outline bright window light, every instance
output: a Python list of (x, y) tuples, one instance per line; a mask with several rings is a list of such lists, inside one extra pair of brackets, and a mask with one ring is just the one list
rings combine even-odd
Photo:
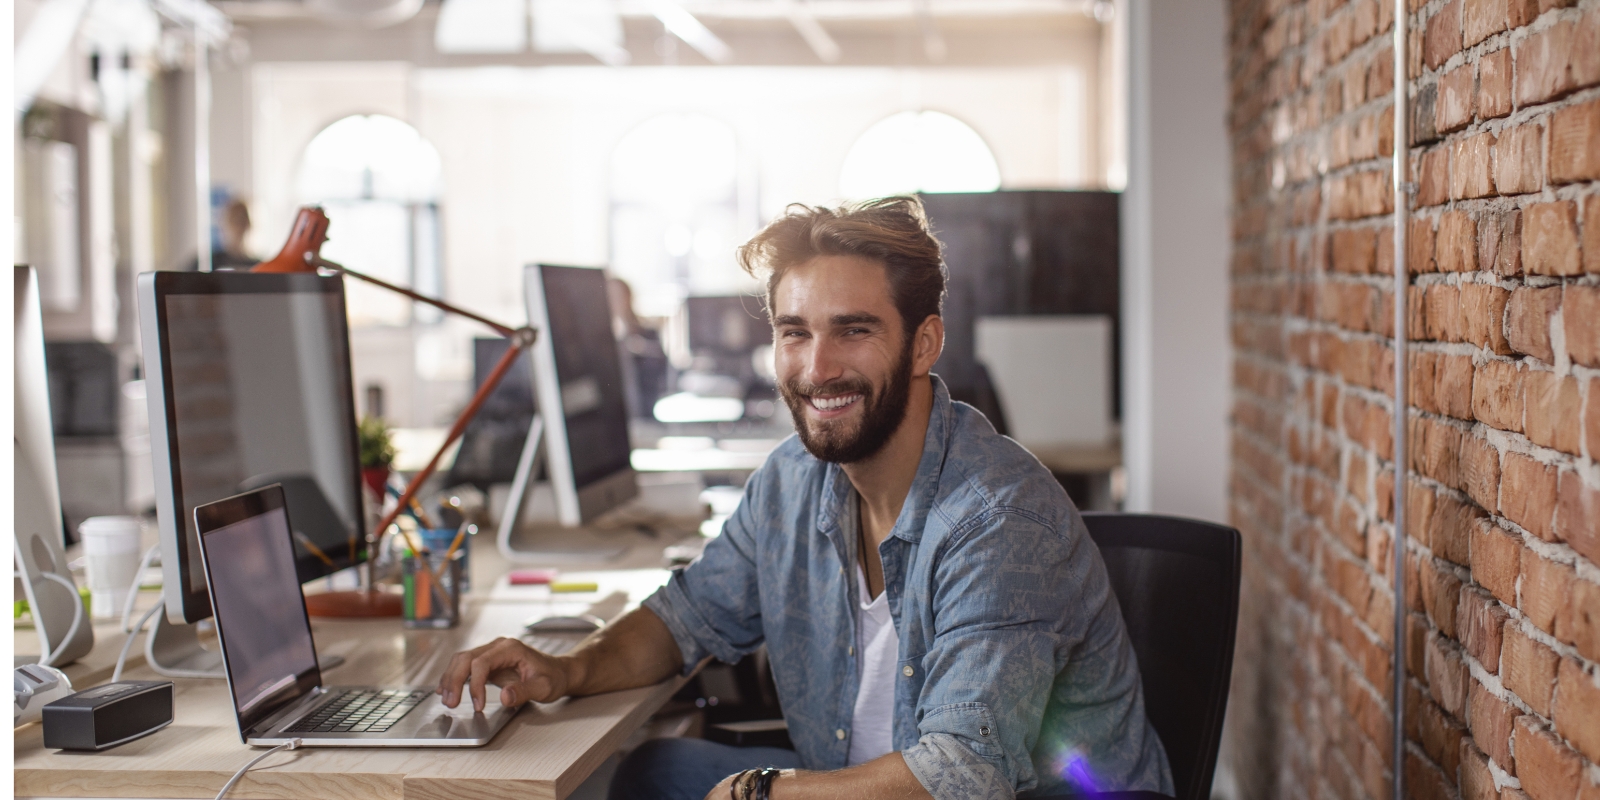
[(956, 118), (936, 111), (909, 111), (896, 114), (875, 124), (859, 137), (846, 156), (840, 179), (840, 192), (845, 198), (862, 199), (919, 192), (984, 192), (998, 189), (1001, 181), (998, 166), (992, 152), (976, 131)]
[(320, 200), (386, 200), (404, 202), (431, 200), (437, 195), (440, 170), (440, 158), (436, 149), (414, 128), (401, 120), (381, 115), (355, 115), (334, 122), (314, 137), (305, 150), (298, 178), (299, 195)]
[(528, 0), (446, 0), (442, 3), (435, 26), (435, 49), (441, 53), (470, 54), (505, 53), (519, 53), (527, 48), (529, 32)]

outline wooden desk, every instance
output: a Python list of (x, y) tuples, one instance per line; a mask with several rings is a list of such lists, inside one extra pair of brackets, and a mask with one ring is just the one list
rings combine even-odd
[[(486, 747), (469, 749), (303, 749), (274, 755), (247, 773), (228, 797), (339, 800), (365, 798), (562, 798), (571, 792), (684, 683), (679, 678), (655, 686), (525, 708)], [(14, 792), (17, 796), (211, 798), (237, 769), (262, 751), (241, 743), (224, 680), (179, 680), (175, 682), (175, 721), (171, 726), (143, 739), (97, 754), (45, 750), (37, 722), (15, 730)], [(517, 588), (480, 589), (465, 601), (463, 624), (450, 631), (403, 630), (398, 621), (313, 620), (319, 653), (345, 656), (347, 663), (324, 674), (329, 685), (434, 684), (450, 654), (517, 631), (527, 617), (560, 612), (583, 600), (602, 618), (611, 618), (636, 604), (667, 577), (665, 570), (621, 569), (564, 574), (572, 580), (596, 580), (601, 590), (588, 595), (541, 596), (540, 591)], [(486, 540), (474, 551), (474, 580), (505, 569)], [(101, 669), (90, 663), (75, 684), (86, 689)], [(128, 679), (159, 679), (142, 665), (125, 673)], [(105, 647), (114, 663), (116, 650), (97, 639), (93, 662)]]

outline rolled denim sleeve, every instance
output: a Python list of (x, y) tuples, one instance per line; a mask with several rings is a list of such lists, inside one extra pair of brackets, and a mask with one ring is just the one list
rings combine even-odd
[(733, 514), (725, 523), (721, 535), (707, 543), (702, 555), (687, 567), (674, 573), (666, 585), (642, 602), (666, 624), (682, 652), (685, 676), (690, 673), (708, 655), (731, 664), (761, 646), (764, 636), (759, 601), (756, 544), (752, 507), (758, 504), (754, 496), (760, 492), (762, 470), (751, 478), (746, 494)]
[[(1095, 642), (1083, 646), (1092, 635), (1107, 634), (1122, 638), (1120, 626), (1096, 632), (1105, 613), (1119, 614), (1114, 604), (1107, 608), (1110, 588), (1096, 550), (1075, 517), (1057, 524), (1019, 509), (998, 507), (969, 520), (938, 557), (933, 584), (934, 638), (919, 663), (925, 676), (917, 702), (918, 743), (902, 752), (908, 766), (934, 798), (1008, 798), (1041, 785), (1033, 760), (1063, 655), (1101, 657)], [(1097, 767), (1118, 759), (1091, 751), (1085, 755)], [(1130, 709), (1100, 709), (1121, 720)], [(1096, 735), (1078, 739), (1094, 749)], [(1144, 723), (1141, 705), (1137, 722)]]

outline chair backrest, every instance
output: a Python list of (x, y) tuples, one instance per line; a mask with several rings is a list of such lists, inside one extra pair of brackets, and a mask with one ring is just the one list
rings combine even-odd
[(1082, 516), (1103, 558), (1140, 666), (1147, 715), (1165, 746), (1179, 800), (1206, 800), (1210, 795), (1230, 683), (1239, 605), (1241, 538), (1236, 529), (1191, 519), (1143, 514), (1086, 513)]

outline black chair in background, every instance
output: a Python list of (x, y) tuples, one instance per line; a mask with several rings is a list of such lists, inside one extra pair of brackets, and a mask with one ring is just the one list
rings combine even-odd
[[(1083, 513), (1085, 523), (1102, 556), (1139, 663), (1147, 715), (1166, 749), (1178, 800), (1206, 800), (1210, 796), (1230, 684), (1238, 615), (1242, 539), (1236, 529), (1191, 519), (1143, 514)], [(1130, 800), (1161, 795), (1137, 792), (1104, 794), (1099, 797)]]

